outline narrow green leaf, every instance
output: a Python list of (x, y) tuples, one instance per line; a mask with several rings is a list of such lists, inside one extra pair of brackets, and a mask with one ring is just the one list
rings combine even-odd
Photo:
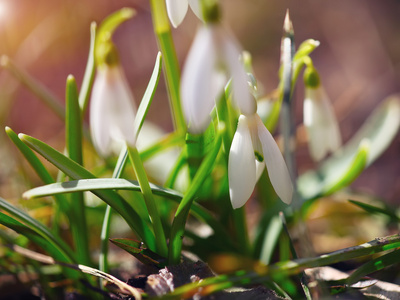
[(110, 240), (111, 242), (120, 248), (126, 251), (135, 257), (144, 264), (151, 265), (161, 268), (165, 265), (166, 259), (162, 257), (150, 250), (143, 247), (143, 243), (139, 241), (125, 238), (115, 238)]
[[(117, 178), (96, 178), (94, 179), (83, 179), (59, 183), (57, 183), (35, 188), (25, 192), (23, 195), (24, 198), (28, 199), (53, 195), (66, 193), (70, 193), (86, 191), (115, 190), (131, 190), (140, 192), (140, 187), (137, 181)], [(183, 197), (181, 194), (175, 191), (158, 186), (154, 184), (150, 183), (151, 190), (155, 194), (166, 198), (179, 200)]]
[(94, 56), (96, 37), (96, 23), (92, 21), (90, 29), (90, 45), (88, 58), (86, 67), (81, 87), (79, 95), (79, 104), (82, 116), (85, 114), (94, 80), (95, 70), (95, 61)]
[(138, 136), (140, 131), (146, 117), (149, 108), (152, 102), (159, 80), (162, 68), (162, 57), (161, 52), (158, 52), (153, 72), (150, 79), (145, 92), (143, 96), (136, 115), (133, 128), (134, 131)]
[[(55, 245), (44, 238), (35, 231), (13, 218), (0, 212), (0, 224), (1, 224), (9, 228), (26, 237), (31, 241), (40, 247), (44, 250), (56, 260), (62, 262), (73, 263), (74, 261), (67, 255), (58, 248)], [(77, 273), (71, 270), (65, 269), (64, 270), (66, 274), (69, 278), (78, 278)]]
[[(34, 170), (45, 184), (50, 184), (55, 182), (53, 178), (45, 167), (39, 159), (29, 147), (21, 141), (15, 132), (10, 128), (6, 126), (6, 132), (10, 139), (16, 146), (20, 151)], [(56, 208), (59, 213), (61, 211), (67, 215), (69, 214), (69, 210), (70, 208), (68, 204), (67, 198), (63, 195), (55, 195), (56, 205), (60, 206)], [(53, 225), (53, 231), (58, 232), (58, 223), (57, 212), (54, 218), (55, 221)]]
[[(81, 111), (79, 105), (78, 93), (75, 78), (71, 75), (69, 75), (66, 84), (66, 116), (65, 120), (66, 132), (66, 147), (69, 158), (82, 166), (83, 163), (82, 144), (82, 122)], [(90, 265), (90, 255), (88, 231), (85, 210), (84, 197), (83, 193), (74, 193), (69, 196), (69, 212), (68, 217), (77, 254), (79, 262), (86, 265)]]
[(378, 207), (365, 203), (353, 200), (347, 200), (351, 203), (365, 210), (366, 212), (374, 214), (381, 214), (385, 215), (389, 217), (397, 222), (400, 222), (400, 219), (398, 215), (396, 214), (394, 209), (392, 208), (386, 207), (388, 208), (382, 208)]
[(222, 141), (223, 129), (218, 134), (213, 148), (203, 161), (192, 181), (190, 186), (179, 205), (174, 218), (171, 230), (168, 257), (169, 264), (177, 264), (180, 262), (180, 258), (182, 245), (182, 238), (184, 234), (186, 220), (194, 199), (194, 198), (200, 189), (202, 185), (211, 172), (213, 165), (220, 150)]
[(167, 256), (168, 248), (163, 226), (158, 209), (158, 207), (155, 201), (148, 179), (147, 175), (142, 162), (140, 158), (139, 153), (136, 147), (131, 147), (127, 144), (129, 157), (137, 179), (139, 183), (142, 194), (146, 204), (147, 211), (148, 211), (153, 228), (156, 239), (155, 241), (158, 253), (163, 256)]
[(153, 25), (159, 48), (163, 56), (164, 64), (164, 73), (172, 114), (175, 130), (181, 132), (186, 132), (186, 126), (181, 105), (179, 85), (180, 87), (180, 70), (178, 61), (167, 14), (165, 1), (155, 0), (150, 1)]
[(400, 262), (400, 249), (396, 249), (387, 254), (381, 256), (377, 258), (370, 260), (357, 269), (347, 278), (346, 283), (351, 285), (359, 281), (363, 277), (387, 267), (391, 266)]
[(45, 239), (65, 257), (68, 258), (68, 262), (77, 263), (76, 259), (73, 253), (67, 244), (62, 240), (58, 237), (53, 235), (47, 228), (47, 227), (42, 224), (25, 213), (21, 210), (12, 205), (4, 199), (0, 197), (0, 208), (5, 211), (13, 217), (21, 221), (27, 225), (30, 229), (35, 231), (40, 236)]
[[(148, 247), (154, 249), (155, 245), (155, 238), (153, 232), (149, 229), (148, 224), (149, 220), (145, 220), (141, 218), (131, 205), (130, 205), (116, 192), (109, 190), (94, 190), (92, 192), (109, 205), (124, 218), (127, 223), (138, 236), (143, 239)], [(78, 164), (65, 156), (48, 145), (32, 137), (20, 133), (19, 138), (30, 147), (48, 160), (59, 169), (71, 178), (76, 180), (81, 179), (93, 179), (95, 176)]]

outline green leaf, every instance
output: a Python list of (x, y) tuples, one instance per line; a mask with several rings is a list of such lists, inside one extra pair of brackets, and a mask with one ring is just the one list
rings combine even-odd
[(158, 52), (155, 65), (150, 79), (147, 87), (140, 104), (136, 115), (133, 128), (134, 132), (136, 132), (137, 136), (138, 136), (147, 114), (149, 108), (152, 102), (159, 80), (162, 68), (162, 57), (161, 52)]
[(394, 209), (392, 208), (386, 207), (388, 208), (382, 208), (378, 207), (365, 203), (353, 200), (347, 200), (351, 203), (365, 210), (366, 212), (374, 214), (383, 214), (389, 217), (397, 222), (400, 222), (400, 219), (398, 215), (396, 214)]
[[(69, 158), (82, 166), (83, 161), (82, 146), (82, 122), (81, 111), (79, 105), (78, 93), (75, 78), (70, 74), (67, 79), (66, 88), (66, 116), (65, 120), (66, 132), (66, 148)], [(84, 196), (83, 193), (75, 193), (70, 195), (69, 208), (69, 213), (67, 216), (69, 220), (76, 251), (78, 255), (79, 262), (86, 265), (90, 265), (90, 255), (88, 231), (85, 212)]]
[(178, 264), (180, 259), (182, 244), (182, 238), (184, 234), (186, 220), (193, 202), (194, 198), (201, 188), (204, 182), (211, 172), (216, 159), (221, 147), (222, 140), (222, 136), (225, 130), (221, 130), (218, 134), (213, 148), (203, 161), (192, 181), (190, 186), (179, 205), (175, 214), (171, 230), (168, 257), (169, 263)]
[[(149, 220), (145, 220), (141, 218), (131, 205), (126, 202), (118, 193), (110, 190), (96, 190), (92, 192), (109, 205), (124, 218), (127, 223), (138, 236), (143, 239), (146, 244), (149, 248), (153, 248), (155, 245), (155, 238), (153, 232), (149, 229), (148, 224)], [(18, 135), (22, 141), (45, 158), (72, 179), (78, 180), (79, 179), (93, 179), (95, 176), (78, 164), (46, 144), (32, 137), (22, 134)]]
[[(59, 183), (57, 183), (35, 188), (25, 192), (23, 195), (24, 198), (28, 199), (53, 195), (66, 193), (70, 193), (86, 191), (115, 190), (131, 190), (140, 192), (140, 187), (137, 181), (117, 178), (96, 178), (94, 179), (83, 179)], [(154, 194), (171, 199), (175, 199), (179, 200), (183, 197), (180, 193), (150, 183), (151, 190)]]
[(85, 114), (89, 99), (92, 87), (94, 81), (95, 69), (95, 61), (94, 56), (96, 37), (96, 23), (92, 21), (90, 29), (90, 45), (88, 58), (86, 67), (81, 87), (79, 95), (79, 104), (82, 116)]
[[(56, 260), (60, 262), (68, 262), (70, 263), (74, 261), (67, 255), (52, 243), (30, 228), (22, 223), (11, 217), (0, 212), (0, 224), (1, 224), (9, 228), (26, 237), (31, 241), (40, 247), (44, 250)], [(77, 273), (72, 270), (64, 269), (66, 275), (70, 278), (78, 278)]]
[(316, 40), (312, 39), (308, 39), (301, 43), (301, 44), (295, 54), (293, 59), (295, 63), (307, 56), (317, 48), (320, 44), (320, 42)]
[(165, 266), (166, 258), (160, 256), (154, 252), (148, 249), (144, 248), (143, 243), (139, 241), (131, 239), (123, 238), (115, 238), (110, 240), (111, 242), (120, 248), (126, 251), (135, 257), (145, 265), (151, 265), (156, 267), (161, 268)]
[(53, 235), (47, 228), (47, 227), (42, 224), (25, 213), (21, 210), (12, 205), (4, 199), (0, 197), (0, 208), (4, 210), (14, 218), (19, 220), (26, 224), (29, 228), (35, 232), (43, 238), (55, 248), (60, 254), (68, 260), (65, 261), (69, 262), (76, 263), (76, 259), (73, 253), (67, 244), (62, 240), (58, 237)]
[[(356, 178), (361, 171), (362, 161), (365, 160), (365, 167), (371, 165), (383, 152), (390, 144), (398, 132), (400, 125), (400, 101), (398, 96), (391, 96), (384, 101), (368, 118), (353, 138), (340, 149), (331, 157), (325, 161), (317, 171), (310, 171), (303, 174), (299, 177), (298, 182), (299, 192), (304, 199), (309, 199), (323, 195), (334, 191), (334, 189), (342, 187)], [(368, 155), (365, 157), (367, 149), (361, 143), (364, 139), (368, 144)], [(359, 170), (350, 170), (353, 164)], [(335, 182), (339, 184), (335, 187)], [(347, 175), (351, 177), (346, 179)]]
[(400, 262), (400, 249), (396, 249), (387, 254), (381, 256), (377, 258), (370, 260), (366, 263), (360, 267), (355, 270), (346, 280), (347, 284), (351, 285), (359, 281), (363, 277), (372, 273)]

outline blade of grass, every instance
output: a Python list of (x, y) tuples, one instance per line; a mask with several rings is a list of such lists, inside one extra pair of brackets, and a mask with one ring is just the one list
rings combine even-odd
[[(26, 145), (20, 140), (15, 132), (10, 128), (6, 127), (5, 131), (8, 136), (15, 145), (23, 155), (43, 182), (46, 184), (50, 184), (55, 182), (51, 175), (39, 159), (30, 148)], [(59, 221), (58, 217), (60, 210), (68, 215), (69, 213), (69, 207), (67, 202), (67, 198), (63, 195), (54, 195), (55, 199), (55, 204), (57, 205), (56, 210), (54, 217), (53, 231), (57, 236)]]
[[(27, 226), (13, 218), (0, 212), (0, 224), (1, 224), (9, 228), (26, 237), (31, 241), (43, 249), (55, 259), (64, 262), (72, 263), (75, 261), (71, 258), (52, 243)], [(69, 270), (64, 270), (66, 275), (70, 278), (76, 278), (78, 277), (76, 272), (72, 272)]]
[(0, 208), (5, 211), (14, 218), (22, 222), (32, 230), (45, 239), (64, 256), (69, 259), (68, 261), (76, 263), (77, 261), (75, 256), (71, 249), (65, 242), (58, 237), (53, 235), (44, 225), (31, 217), (25, 213), (21, 210), (12, 205), (4, 199), (0, 197)]
[[(51, 184), (45, 186), (37, 187), (25, 192), (23, 195), (24, 198), (28, 199), (53, 195), (67, 193), (72, 193), (85, 191), (116, 190), (131, 190), (140, 192), (140, 186), (137, 181), (117, 178), (94, 178), (92, 179), (83, 179)], [(154, 184), (150, 183), (151, 190), (155, 194), (166, 198), (179, 200), (183, 197), (181, 194), (172, 190), (161, 187)]]
[[(70, 159), (81, 165), (83, 164), (82, 143), (82, 122), (81, 111), (79, 105), (78, 93), (75, 78), (70, 74), (67, 79), (66, 88), (66, 115), (65, 119), (66, 135), (66, 149)], [(89, 245), (89, 240), (84, 201), (84, 194), (79, 192), (70, 194), (69, 198), (69, 212), (68, 216), (75, 247), (77, 253), (78, 261), (89, 266), (91, 263)]]
[(86, 111), (92, 87), (94, 81), (95, 69), (95, 62), (94, 55), (96, 39), (96, 23), (92, 21), (90, 28), (90, 45), (87, 63), (79, 95), (79, 104), (81, 112), (82, 118)]
[(128, 151), (129, 157), (133, 167), (135, 174), (140, 186), (152, 224), (156, 239), (156, 245), (157, 253), (166, 258), (168, 251), (166, 239), (163, 227), (156, 203), (152, 193), (145, 169), (141, 160), (140, 159), (139, 153), (136, 147), (132, 147), (128, 145)]
[[(143, 239), (143, 240), (150, 249), (154, 249), (155, 245), (155, 238), (153, 233), (148, 226), (147, 221), (141, 218), (131, 205), (116, 192), (108, 190), (95, 190), (92, 192), (109, 205), (124, 218), (127, 223), (137, 235), (139, 237)], [(20, 133), (19, 138), (30, 147), (41, 155), (72, 179), (93, 179), (95, 176), (78, 164), (46, 144), (41, 141), (27, 135), (21, 134)]]
[(382, 208), (374, 206), (361, 202), (353, 200), (347, 200), (351, 203), (361, 208), (367, 212), (373, 214), (382, 214), (387, 216), (391, 219), (397, 222), (400, 222), (400, 218), (396, 213), (394, 209), (389, 207), (385, 208)]
[(134, 123), (133, 129), (138, 136), (148, 111), (154, 97), (155, 92), (158, 85), (159, 80), (161, 72), (162, 62), (162, 57), (161, 52), (158, 52), (156, 60), (152, 74), (146, 89), (139, 106)]
[(220, 130), (216, 139), (215, 138), (215, 143), (209, 154), (204, 159), (192, 181), (190, 186), (179, 205), (175, 214), (171, 230), (168, 257), (169, 264), (178, 264), (180, 261), (182, 245), (182, 238), (183, 238), (186, 220), (195, 197), (205, 180), (211, 172), (213, 164), (214, 164), (221, 147), (224, 130)]

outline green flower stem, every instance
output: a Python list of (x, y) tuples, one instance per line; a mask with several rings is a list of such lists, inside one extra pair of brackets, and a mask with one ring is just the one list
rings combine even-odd
[(171, 231), (168, 255), (168, 260), (169, 264), (179, 264), (181, 256), (182, 243), (182, 239), (184, 235), (186, 221), (191, 207), (196, 194), (200, 189), (202, 185), (211, 172), (213, 164), (214, 164), (221, 147), (222, 140), (222, 136), (225, 130), (221, 130), (216, 139), (214, 147), (203, 161), (194, 177), (190, 186), (180, 203), (175, 214), (172, 226)]
[(168, 88), (170, 105), (173, 117), (175, 129), (179, 131), (186, 132), (186, 124), (183, 115), (180, 99), (179, 84), (180, 86), (180, 70), (173, 41), (165, 4), (165, 0), (151, 0), (150, 2), (153, 22), (154, 29), (161, 52), (164, 59), (164, 71), (167, 88)]
[(132, 164), (144, 198), (150, 217), (153, 227), (156, 238), (156, 247), (159, 255), (166, 257), (168, 252), (166, 240), (161, 220), (159, 214), (158, 209), (151, 190), (149, 182), (138, 151), (136, 147), (132, 147), (128, 145), (128, 153)]
[(239, 244), (239, 245), (238, 249), (242, 252), (241, 253), (247, 256), (250, 256), (251, 251), (250, 250), (250, 243), (248, 233), (248, 229), (246, 219), (246, 213), (244, 205), (243, 207), (237, 209), (233, 209), (233, 220), (236, 232), (236, 237)]

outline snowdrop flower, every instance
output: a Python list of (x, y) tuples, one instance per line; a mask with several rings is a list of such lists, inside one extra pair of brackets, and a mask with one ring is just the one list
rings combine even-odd
[(255, 113), (250, 115), (240, 115), (238, 125), (231, 146), (228, 166), (229, 188), (231, 202), (234, 209), (242, 207), (249, 199), (254, 189), (256, 183), (261, 175), (264, 168), (266, 166), (272, 184), (278, 196), (287, 204), (291, 203), (293, 192), (293, 187), (289, 173), (283, 157), (274, 139), (257, 114)]
[(332, 152), (339, 148), (341, 144), (341, 137), (339, 127), (334, 112), (333, 108), (325, 91), (320, 83), (319, 77), (317, 71), (312, 67), (308, 67), (305, 72), (305, 97), (303, 109), (303, 116), (304, 122), (308, 135), (309, 150), (312, 159), (317, 162), (324, 158), (329, 152)]
[(133, 130), (133, 126), (136, 113), (135, 107), (133, 103), (133, 96), (130, 90), (122, 68), (120, 64), (113, 64), (109, 65), (106, 64), (99, 66), (93, 86), (90, 104), (90, 127), (93, 143), (98, 153), (106, 158), (113, 153), (118, 153), (126, 142), (131, 145), (135, 145), (136, 138), (136, 134)]
[(181, 92), (182, 104), (186, 120), (189, 125), (189, 131), (193, 133), (199, 133), (204, 131), (207, 127), (211, 119), (210, 114), (215, 104), (215, 100), (223, 90), (229, 78), (232, 77), (232, 89), (234, 102), (243, 114), (253, 114), (256, 110), (255, 102), (252, 98), (248, 89), (247, 76), (243, 66), (239, 60), (241, 51), (235, 40), (217, 23), (211, 23), (201, 27), (197, 33), (189, 53), (183, 70), (181, 82)]
[(200, 0), (166, 0), (167, 13), (170, 20), (173, 26), (176, 28), (180, 25), (184, 18), (187, 12), (189, 4), (193, 11), (199, 19), (202, 19), (202, 15), (201, 11)]

